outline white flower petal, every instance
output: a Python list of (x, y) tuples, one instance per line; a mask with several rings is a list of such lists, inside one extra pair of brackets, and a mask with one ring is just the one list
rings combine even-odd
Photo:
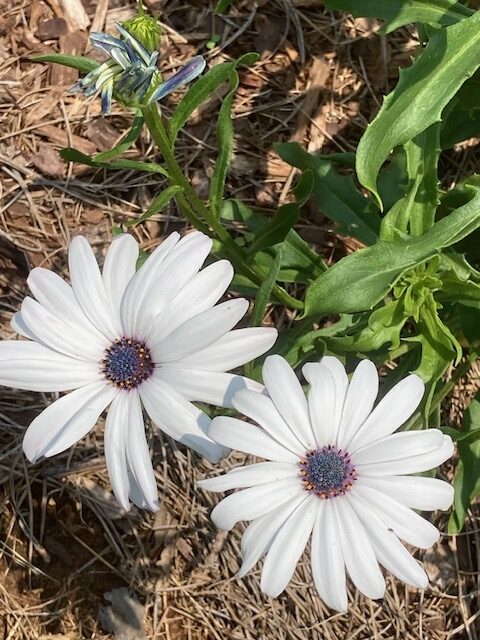
[(302, 443), (307, 451), (316, 448), (315, 440), (309, 417), (307, 400), (303, 390), (293, 370), (283, 357), (274, 355), (266, 358), (263, 368), (263, 379), (268, 392), (280, 414), (292, 431)]
[[(340, 360), (332, 356), (324, 356), (319, 364), (326, 368), (332, 377), (334, 385), (334, 408), (333, 415), (331, 419), (333, 423), (334, 433), (333, 438), (325, 444), (332, 444), (336, 442), (339, 427), (346, 396), (349, 384), (348, 377), (344, 367)], [(317, 363), (308, 363), (303, 367), (302, 371), (307, 381), (312, 384), (316, 376), (316, 367)]]
[(305, 493), (298, 478), (288, 478), (275, 482), (267, 483), (241, 490), (226, 497), (214, 508), (211, 514), (211, 519), (219, 529), (229, 530), (238, 522), (244, 520), (253, 520), (273, 510), (290, 499)]
[(129, 283), (136, 271), (136, 266), (139, 254), (139, 248), (138, 244), (131, 234), (122, 234), (114, 239), (109, 248), (106, 255), (102, 272), (103, 281), (107, 295), (111, 301), (119, 323), (121, 323), (120, 314), (120, 309), (123, 296)]
[(198, 272), (210, 252), (212, 245), (212, 240), (207, 236), (199, 232), (193, 232), (181, 239), (162, 264), (155, 274), (144, 294), (148, 304), (143, 305), (142, 312), (137, 317), (133, 329), (135, 334), (149, 339), (149, 335), (153, 328), (154, 322), (162, 311), (170, 305), (172, 301), (183, 288)]
[(404, 475), (426, 471), (434, 468), (441, 464), (452, 456), (454, 451), (454, 446), (450, 436), (444, 436), (440, 447), (417, 455), (417, 451), (413, 451), (403, 459), (387, 459), (383, 461), (372, 464), (356, 465), (357, 470), (361, 471), (362, 475), (373, 476), (381, 476)]
[(126, 439), (127, 470), (129, 474), (130, 484), (130, 499), (139, 507), (157, 511), (160, 507), (157, 486), (146, 436), (142, 410), (138, 392), (129, 392), (130, 396), (127, 434)]
[(368, 536), (378, 562), (399, 579), (412, 586), (419, 588), (425, 588), (428, 584), (428, 578), (424, 570), (410, 554), (397, 537), (375, 514), (365, 508), (347, 494), (347, 499), (361, 521)]
[(122, 335), (122, 327), (115, 314), (112, 301), (107, 295), (100, 271), (91, 247), (87, 240), (81, 236), (76, 236), (71, 242), (68, 255), (70, 276), (72, 286), (75, 297), (85, 314), (98, 330), (110, 340), (114, 340)]
[(417, 376), (412, 374), (399, 382), (385, 395), (365, 421), (349, 444), (349, 450), (352, 452), (364, 446), (393, 433), (407, 421), (417, 408), (423, 396), (425, 387), (423, 381)]
[(33, 463), (42, 456), (50, 457), (67, 449), (86, 435), (93, 427), (101, 414), (118, 392), (116, 388), (103, 382), (96, 382), (75, 390), (52, 403), (30, 424), (23, 441), (23, 447), (26, 457)]
[(158, 379), (163, 380), (188, 400), (203, 402), (218, 406), (231, 408), (234, 395), (241, 390), (250, 389), (258, 394), (262, 392), (264, 386), (246, 377), (227, 373), (197, 371), (173, 365), (166, 365), (157, 368), (155, 374)]
[(177, 294), (169, 305), (165, 307), (153, 325), (149, 336), (150, 342), (156, 342), (170, 333), (176, 328), (194, 316), (214, 306), (226, 291), (234, 275), (232, 264), (226, 260), (220, 260), (204, 268), (192, 278)]
[(349, 444), (372, 410), (378, 391), (379, 384), (377, 371), (375, 366), (370, 360), (362, 360), (356, 368), (353, 374), (347, 391), (338, 433), (337, 446), (342, 449), (348, 449)]
[(102, 344), (80, 327), (67, 324), (62, 317), (53, 314), (35, 300), (27, 296), (24, 300), (21, 307), (21, 316), (29, 331), (35, 336), (36, 340), (53, 350), (79, 360), (94, 362), (98, 364), (103, 357), (104, 351), (108, 344), (107, 340)]
[(12, 316), (10, 323), (12, 330), (20, 335), (33, 341), (37, 340), (36, 336), (30, 330), (26, 324), (21, 316), (21, 312), (19, 311)]
[(125, 333), (130, 336), (134, 335), (138, 338), (144, 338), (144, 336), (137, 335), (135, 329), (139, 318), (148, 302), (148, 294), (152, 283), (162, 271), (162, 265), (167, 257), (177, 244), (180, 238), (178, 232), (173, 232), (160, 244), (131, 279), (124, 294), (121, 305), (121, 311), (122, 325)]
[(385, 582), (367, 534), (361, 522), (347, 500), (338, 497), (334, 502), (334, 507), (336, 512), (345, 564), (348, 573), (352, 581), (359, 590), (368, 597), (374, 599), (382, 598), (385, 591)]
[[(352, 454), (352, 459), (356, 468), (363, 468), (372, 466), (378, 463), (383, 464), (388, 461), (397, 461), (415, 455), (420, 455), (428, 453), (437, 449), (442, 446), (443, 440), (443, 433), (436, 429), (429, 429), (424, 431), (406, 431), (387, 436), (366, 446)], [(367, 473), (369, 469), (365, 469)]]
[(213, 419), (209, 429), (209, 435), (213, 440), (226, 447), (234, 449), (273, 461), (282, 462), (298, 463), (298, 456), (273, 439), (259, 428), (246, 422), (233, 418), (220, 416)]
[(439, 531), (429, 522), (412, 510), (389, 497), (388, 495), (359, 483), (356, 483), (351, 491), (352, 499), (363, 499), (365, 503), (383, 522), (388, 528), (393, 530), (399, 538), (410, 544), (420, 548), (430, 548), (439, 538)]
[(57, 274), (45, 268), (34, 268), (29, 275), (27, 281), (29, 287), (37, 301), (46, 309), (55, 316), (59, 317), (65, 322), (74, 327), (80, 327), (83, 332), (87, 332), (91, 340), (101, 344), (105, 344), (105, 338), (90, 321), (80, 306), (75, 296), (71, 286), (66, 282)]
[(233, 400), (233, 405), (239, 413), (242, 413), (256, 422), (262, 427), (264, 431), (286, 448), (293, 452), (300, 458), (305, 455), (305, 447), (295, 435), (280, 415), (276, 407), (271, 399), (265, 395), (248, 391), (239, 391), (235, 396)]
[(190, 402), (186, 401), (180, 394), (163, 382), (153, 377), (142, 384), (139, 388), (141, 398), (147, 412), (156, 426), (177, 441), (188, 446), (213, 462), (217, 462), (225, 455), (226, 451), (209, 437), (207, 433), (210, 423), (210, 418)]
[(308, 404), (310, 419), (313, 429), (317, 445), (319, 447), (336, 442), (336, 438), (338, 425), (335, 414), (336, 402), (336, 392), (334, 379), (329, 369), (320, 363), (309, 363), (302, 368), (305, 377), (311, 386), (308, 395)]
[(232, 329), (245, 314), (248, 309), (248, 301), (244, 299), (235, 299), (224, 302), (193, 317), (178, 327), (166, 337), (155, 343), (151, 344), (151, 350), (153, 358), (156, 363), (164, 363), (182, 360), (187, 356), (206, 348)]
[(108, 412), (105, 425), (104, 444), (105, 459), (113, 492), (117, 500), (124, 510), (130, 511), (129, 495), (130, 491), (130, 484), (127, 471), (126, 448), (126, 437), (129, 426), (128, 422), (129, 406), (129, 394), (126, 392), (120, 392), (113, 400)]
[(197, 368), (207, 371), (229, 371), (251, 361), (267, 352), (275, 343), (278, 333), (276, 329), (259, 327), (240, 329), (230, 331), (205, 349), (188, 356), (179, 363), (182, 367)]
[(237, 574), (238, 579), (243, 577), (268, 550), (276, 534), (282, 525), (297, 507), (309, 497), (305, 494), (301, 494), (289, 500), (272, 511), (252, 521), (245, 531), (241, 541), (242, 558), (243, 558), (242, 564)]
[(321, 598), (331, 608), (342, 613), (347, 611), (348, 606), (344, 560), (337, 519), (332, 500), (321, 500), (312, 534), (311, 555), (312, 572), (315, 584)]
[(357, 479), (357, 483), (368, 486), (384, 493), (404, 505), (416, 510), (425, 511), (433, 511), (438, 509), (445, 510), (449, 509), (453, 502), (454, 496), (454, 490), (452, 486), (446, 482), (439, 479), (419, 476), (411, 476), (369, 477), (361, 476)]
[(29, 390), (49, 392), (71, 390), (101, 379), (97, 364), (74, 359), (56, 352), (41, 344), (29, 341), (0, 341), (0, 385)]
[(277, 481), (289, 477), (298, 477), (299, 473), (298, 465), (288, 463), (268, 462), (264, 462), (235, 468), (223, 475), (198, 481), (196, 485), (203, 489), (216, 492), (220, 492), (233, 489), (244, 488), (260, 484)]
[(281, 527), (272, 542), (265, 559), (261, 577), (261, 589), (269, 596), (276, 597), (286, 588), (294, 572), (300, 558), (310, 537), (318, 509), (318, 497), (309, 495), (295, 510)]

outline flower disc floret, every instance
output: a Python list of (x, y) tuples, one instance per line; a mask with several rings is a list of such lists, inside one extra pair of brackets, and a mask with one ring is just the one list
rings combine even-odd
[(102, 372), (108, 381), (113, 384), (122, 389), (131, 389), (135, 388), (142, 382), (146, 380), (152, 375), (154, 368), (150, 352), (145, 343), (131, 338), (123, 337), (114, 342), (105, 352), (105, 356), (102, 362)]
[(301, 476), (305, 489), (323, 499), (334, 498), (344, 494), (351, 489), (357, 476), (349, 454), (332, 445), (326, 445), (319, 449), (309, 451), (299, 463)]

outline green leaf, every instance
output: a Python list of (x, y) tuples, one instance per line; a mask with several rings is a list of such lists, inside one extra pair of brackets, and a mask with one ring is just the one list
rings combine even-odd
[(289, 203), (279, 207), (274, 217), (262, 227), (255, 237), (249, 249), (249, 256), (252, 256), (259, 251), (269, 248), (283, 241), (292, 227), (296, 224), (300, 215), (300, 211), (298, 203)]
[(444, 248), (454, 244), (469, 234), (480, 226), (480, 190), (473, 186), (469, 188), (474, 196), (469, 202), (438, 222), (423, 235), (394, 242), (380, 241), (375, 245), (358, 251), (342, 259), (318, 278), (307, 290), (305, 314), (326, 315), (334, 313), (351, 313), (371, 309), (385, 297), (399, 276), (405, 271), (435, 255)]
[(32, 56), (30, 59), (35, 62), (54, 63), (73, 68), (85, 73), (87, 73), (98, 67), (100, 63), (97, 61), (83, 56), (71, 55), (56, 53), (52, 53), (50, 54), (45, 54)]
[[(455, 490), (454, 509), (448, 523), (448, 533), (453, 534), (458, 533), (464, 525), (468, 509), (471, 503), (480, 492), (480, 440), (474, 439), (473, 443), (468, 440), (459, 441), (458, 446), (459, 461), (455, 473), (453, 484)], [(478, 393), (465, 412), (462, 428), (462, 434), (469, 435), (480, 429), (480, 405)]]
[(218, 219), (220, 218), (226, 177), (232, 154), (234, 141), (234, 134), (231, 111), (233, 102), (239, 83), (239, 76), (235, 68), (229, 74), (231, 90), (224, 99), (220, 108), (217, 123), (217, 136), (219, 152), (215, 165), (213, 174), (211, 179), (209, 196), (210, 206), (213, 215)]
[(238, 66), (243, 65), (247, 66), (253, 64), (258, 58), (258, 54), (254, 53), (247, 53), (235, 61), (223, 63), (212, 67), (193, 84), (178, 104), (169, 121), (168, 127), (171, 144), (174, 145), (179, 132), (193, 112), (198, 107), (226, 81), (230, 79), (232, 71)]
[(435, 218), (435, 214), (439, 201), (437, 167), (440, 154), (439, 136), (440, 132), (440, 123), (435, 123), (413, 139), (405, 144), (405, 148), (407, 159), (407, 169), (410, 180), (415, 183), (415, 195), (411, 206), (408, 212), (409, 228), (411, 235), (418, 236), (422, 234), (433, 226)]
[(355, 237), (365, 244), (373, 244), (377, 239), (380, 222), (377, 212), (372, 210), (371, 203), (357, 190), (351, 177), (342, 175), (337, 172), (330, 161), (304, 151), (298, 143), (283, 143), (275, 145), (276, 151), (283, 160), (303, 171), (312, 171), (315, 177), (312, 195), (321, 213), (337, 223), (339, 233)]
[(277, 279), (281, 264), (282, 263), (283, 245), (279, 244), (276, 248), (276, 255), (271, 268), (267, 276), (258, 289), (250, 321), (251, 326), (261, 326), (266, 307), (270, 300), (272, 289)]
[(476, 442), (480, 439), (480, 427), (471, 431), (464, 432), (454, 428), (446, 426), (441, 426), (440, 428), (443, 433), (450, 436), (454, 442), (461, 442), (464, 444), (470, 444)]
[(393, 92), (387, 96), (377, 116), (369, 126), (360, 140), (357, 153), (357, 174), (361, 184), (372, 192), (377, 198), (380, 207), (382, 206), (377, 189), (377, 176), (380, 168), (393, 148), (412, 139), (437, 121), (441, 120), (442, 111), (467, 78), (471, 76), (480, 65), (480, 11), (468, 18), (446, 28), (433, 30), (427, 47), (417, 58), (412, 67), (400, 74), (400, 79)]
[(60, 155), (62, 159), (68, 162), (75, 162), (98, 168), (104, 168), (114, 170), (119, 170), (123, 169), (139, 171), (151, 173), (158, 173), (168, 178), (168, 173), (164, 168), (157, 164), (144, 162), (131, 159), (121, 159), (109, 162), (100, 162), (94, 158), (99, 156), (91, 157), (72, 147), (68, 147), (60, 150)]
[[(306, 284), (310, 283), (326, 270), (326, 266), (321, 258), (295, 230), (291, 228), (284, 240), (282, 266), (279, 273), (278, 280), (284, 282), (296, 282)], [(240, 243), (243, 239), (243, 247), (253, 241), (253, 235), (261, 230), (264, 225), (268, 224), (266, 216), (260, 214), (247, 207), (243, 202), (232, 199), (224, 201), (221, 214), (222, 219), (241, 222), (245, 224), (249, 230), (245, 235), (245, 239), (241, 238), (236, 241)], [(276, 254), (271, 248), (255, 253), (253, 264), (262, 270), (265, 274), (269, 273)]]
[(144, 122), (144, 117), (138, 113), (135, 117), (130, 130), (122, 141), (117, 145), (111, 149), (97, 154), (93, 157), (93, 161), (103, 162), (108, 161), (117, 156), (122, 154), (127, 150), (132, 147), (138, 138), (142, 130)]
[(152, 202), (152, 203), (145, 213), (139, 218), (130, 220), (124, 223), (125, 228), (135, 226), (147, 220), (155, 214), (163, 210), (175, 195), (182, 191), (182, 187), (178, 185), (172, 185), (161, 192)]
[(337, 9), (347, 11), (358, 17), (374, 17), (385, 21), (384, 30), (387, 34), (400, 26), (416, 22), (436, 24), (443, 26), (453, 24), (471, 15), (474, 11), (464, 6), (455, 0), (324, 0), (326, 6), (331, 9)]
[(217, 14), (224, 13), (228, 8), (234, 1), (235, 0), (218, 0), (217, 4), (215, 8), (215, 13)]
[[(276, 254), (269, 272), (258, 289), (256, 294), (250, 322), (251, 327), (261, 326), (266, 308), (270, 300), (273, 287), (277, 280), (282, 260), (283, 245), (279, 244), (276, 248)], [(245, 375), (249, 377), (255, 377), (255, 360), (252, 360), (244, 367)], [(265, 360), (263, 356), (262, 361)]]

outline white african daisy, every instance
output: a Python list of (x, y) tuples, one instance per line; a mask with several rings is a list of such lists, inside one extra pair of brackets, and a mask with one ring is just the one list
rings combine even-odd
[(222, 476), (201, 481), (198, 485), (213, 492), (240, 488), (245, 489), (225, 497), (214, 509), (210, 517), (218, 527), (229, 531), (240, 520), (253, 520), (244, 533), (241, 545), (243, 560), (238, 576), (243, 576), (266, 553), (261, 579), (261, 589), (274, 598), (285, 589), (311, 535), (311, 564), (314, 581), (321, 598), (332, 608), (342, 612), (347, 610), (346, 570), (356, 587), (369, 598), (382, 598), (386, 584), (378, 563), (408, 584), (424, 589), (429, 579), (399, 540), (421, 548), (428, 548), (440, 538), (438, 530), (413, 510), (447, 509), (453, 501), (453, 488), (447, 483), (434, 478), (408, 475), (434, 468), (452, 455), (453, 443), (437, 429), (394, 433), (415, 411), (425, 391), (420, 377), (410, 375), (393, 387), (373, 409), (378, 390), (378, 374), (372, 362), (365, 360), (358, 365), (349, 383), (343, 364), (334, 357), (324, 357), (321, 362), (304, 365), (303, 374), (311, 386), (307, 399), (293, 370), (281, 356), (269, 356), (263, 366), (263, 377), (269, 397), (246, 389), (237, 393), (233, 402), (236, 409), (258, 423), (259, 427), (228, 417), (214, 418), (208, 434), (221, 445), (264, 458), (271, 461), (236, 468)]
[(276, 340), (277, 330), (266, 328), (232, 329), (248, 310), (248, 300), (234, 299), (215, 305), (232, 281), (233, 269), (227, 260), (218, 261), (200, 270), (211, 249), (212, 241), (205, 235), (194, 231), (181, 240), (178, 233), (171, 233), (136, 272), (139, 247), (131, 235), (121, 235), (110, 245), (101, 274), (89, 242), (81, 235), (72, 240), (69, 251), (70, 285), (53, 272), (42, 268), (32, 269), (27, 282), (36, 300), (27, 296), (12, 321), (13, 329), (28, 339), (0, 342), (0, 384), (34, 391), (51, 392), (74, 390), (48, 406), (29, 426), (22, 446), (30, 461), (60, 453), (81, 439), (93, 428), (102, 412), (110, 405), (105, 428), (105, 457), (114, 493), (123, 508), (129, 509), (129, 497), (136, 505), (156, 510), (158, 506), (156, 485), (145, 434), (142, 405), (156, 426), (170, 436), (213, 461), (218, 461), (225, 453), (225, 449), (207, 436), (210, 418), (190, 401), (197, 401), (228, 407), (236, 390), (244, 388), (262, 390), (262, 386), (241, 376), (225, 373), (266, 352)]

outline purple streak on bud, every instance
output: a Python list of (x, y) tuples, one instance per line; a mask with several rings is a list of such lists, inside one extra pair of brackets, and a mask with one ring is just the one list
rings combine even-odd
[(182, 86), (190, 82), (199, 76), (205, 68), (206, 62), (202, 56), (196, 56), (176, 73), (158, 87), (150, 97), (149, 102), (158, 101)]
[(120, 24), (116, 23), (115, 27), (125, 41), (130, 43), (133, 48), (139, 55), (142, 59), (147, 66), (149, 64), (150, 54), (144, 46), (134, 37)]
[(110, 113), (111, 107), (113, 88), (113, 83), (111, 82), (102, 90), (101, 97), (101, 108), (102, 116), (108, 115)]

